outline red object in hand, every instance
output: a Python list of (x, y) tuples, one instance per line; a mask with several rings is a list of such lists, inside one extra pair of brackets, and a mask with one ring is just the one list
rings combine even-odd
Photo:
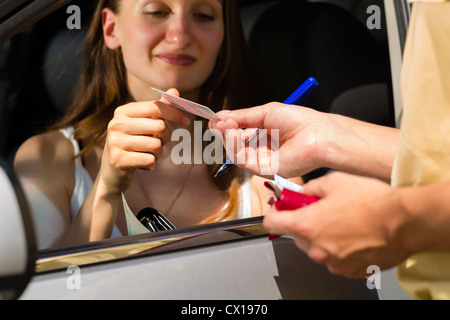
[[(274, 197), (275, 198), (273, 203), (278, 211), (285, 210), (294, 210), (306, 206), (319, 200), (320, 198), (313, 196), (306, 195), (304, 194), (287, 189), (283, 189), (278, 199)], [(269, 234), (269, 240), (273, 240), (281, 236), (278, 236)]]

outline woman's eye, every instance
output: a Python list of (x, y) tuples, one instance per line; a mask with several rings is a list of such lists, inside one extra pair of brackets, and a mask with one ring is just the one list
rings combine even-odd
[(208, 14), (200, 13), (198, 13), (194, 15), (197, 20), (205, 22), (210, 21), (214, 21), (214, 17)]
[(149, 11), (145, 12), (145, 14), (154, 18), (161, 18), (166, 17), (169, 13), (165, 11), (159, 10), (157, 11)]

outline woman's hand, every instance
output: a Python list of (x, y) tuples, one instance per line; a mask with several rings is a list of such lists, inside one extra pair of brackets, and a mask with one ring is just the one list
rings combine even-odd
[[(170, 141), (170, 131), (168, 128), (168, 121), (179, 126), (185, 126), (190, 122), (184, 113), (171, 105), (163, 99), (158, 101), (138, 102), (131, 103), (118, 107), (115, 111), (114, 116), (108, 125), (106, 142), (103, 154), (100, 172), (101, 181), (112, 192), (123, 192), (128, 188), (131, 182), (133, 174), (136, 169), (143, 169), (148, 170), (154, 165), (163, 149), (164, 144)], [(172, 94), (179, 95), (178, 91), (171, 88), (168, 92)]]

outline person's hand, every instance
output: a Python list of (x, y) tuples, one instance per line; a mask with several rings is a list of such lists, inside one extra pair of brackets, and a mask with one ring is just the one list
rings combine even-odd
[[(328, 152), (328, 144), (331, 139), (335, 140), (337, 136), (347, 134), (328, 115), (305, 107), (287, 105), (279, 103), (269, 103), (269, 104), (253, 108), (222, 112), (218, 113), (222, 120), (210, 122), (210, 128), (218, 129), (223, 135), (228, 156), (238, 165), (256, 174), (263, 175), (277, 174), (287, 178), (303, 175), (315, 169), (325, 166), (325, 152)], [(259, 126), (263, 126), (268, 139), (262, 138), (257, 143), (244, 143), (255, 131)], [(268, 174), (268, 169), (275, 171)], [(260, 141), (267, 141), (266, 145)], [(250, 128), (245, 130), (237, 128)]]
[[(189, 119), (185, 116), (183, 112), (175, 108), (162, 98), (158, 101), (138, 102), (131, 103), (118, 107), (115, 111), (114, 116), (108, 125), (106, 141), (102, 159), (100, 174), (102, 182), (113, 192), (122, 192), (128, 188), (132, 178), (133, 174), (136, 169), (150, 169), (155, 163), (165, 143), (170, 141), (170, 131), (168, 128), (169, 122), (179, 126), (185, 126), (189, 123)], [(167, 92), (179, 96), (177, 89), (169, 89)]]
[(353, 278), (362, 278), (368, 275), (367, 268), (372, 265), (377, 265), (382, 270), (392, 267), (403, 261), (409, 255), (401, 238), (407, 218), (397, 204), (393, 188), (377, 179), (355, 176), (343, 173), (332, 173), (326, 176), (311, 181), (304, 185), (303, 193), (320, 197), (319, 201), (297, 210), (291, 211), (277, 211), (273, 208), (266, 214), (263, 223), (268, 232), (275, 235), (292, 235), (297, 246), (308, 254), (312, 260), (326, 265), (331, 273)]
[[(218, 113), (221, 120), (210, 121), (210, 128), (217, 129), (223, 134), (227, 154), (235, 164), (258, 175), (270, 175), (277, 174), (286, 178), (301, 176), (315, 169), (324, 168), (374, 177), (389, 181), (398, 144), (398, 129), (381, 126), (339, 115), (322, 112), (303, 107), (278, 103), (270, 103), (262, 106), (232, 111), (223, 111)], [(268, 138), (253, 143), (244, 143), (259, 126), (264, 126), (263, 132), (268, 132)], [(241, 128), (250, 128), (245, 131)], [(267, 174), (270, 170), (274, 171)]]

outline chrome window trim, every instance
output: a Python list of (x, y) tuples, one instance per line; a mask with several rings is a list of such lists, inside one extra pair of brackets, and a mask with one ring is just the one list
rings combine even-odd
[[(72, 0), (34, 0), (28, 3), (25, 3), (23, 8), (15, 12), (17, 5), (7, 9), (12, 11), (2, 15), (7, 15), (5, 19), (0, 22), (0, 43), (3, 43), (26, 28), (38, 21), (65, 4), (69, 3)], [(9, 16), (6, 14), (12, 14)]]
[(54, 249), (49, 249), (40, 251), (36, 264), (35, 273), (39, 274), (59, 271), (73, 265), (80, 266), (89, 266), (101, 263), (119, 261), (126, 259), (143, 257), (188, 249), (192, 249), (210, 245), (219, 244), (233, 241), (244, 240), (267, 236), (267, 232), (262, 225), (262, 217), (251, 218), (178, 229), (167, 231), (125, 237), (89, 243), (77, 246)]
[(397, 18), (399, 38), (401, 46), (402, 54), (404, 50), (406, 39), (409, 23), (411, 11), (411, 4), (406, 0), (398, 0), (393, 2), (396, 10), (395, 10)]
[(394, 103), (396, 126), (400, 127), (402, 112), (401, 83), (400, 85), (401, 77), (401, 72), (404, 46), (406, 41), (406, 37), (408, 29), (411, 6), (407, 0), (384, 0), (386, 22), (389, 46), (389, 55), (391, 63), (392, 82)]

